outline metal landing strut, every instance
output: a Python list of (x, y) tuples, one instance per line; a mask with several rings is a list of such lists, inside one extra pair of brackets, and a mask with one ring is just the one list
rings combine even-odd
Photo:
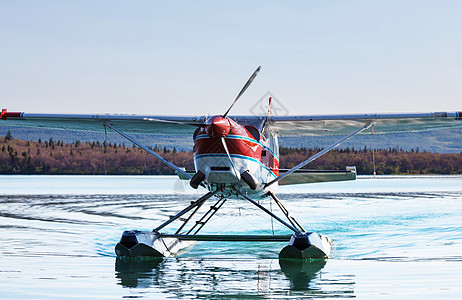
[[(315, 258), (327, 258), (330, 253), (331, 240), (324, 236), (317, 233), (307, 233), (295, 218), (289, 212), (283, 205), (281, 201), (272, 193), (268, 194), (277, 204), (290, 223), (284, 221), (251, 198), (236, 189), (239, 195), (249, 201), (285, 226), (293, 231), (293, 234), (281, 235), (215, 235), (211, 234), (203, 235), (198, 234), (199, 232), (225, 203), (227, 199), (221, 196), (215, 196), (220, 190), (207, 193), (196, 201), (192, 201), (190, 205), (157, 227), (152, 231), (124, 231), (120, 240), (115, 249), (117, 256), (126, 257), (166, 257), (171, 256), (185, 248), (189, 247), (198, 241), (232, 241), (243, 242), (247, 241), (252, 242), (289, 242), (289, 245), (283, 248), (279, 256), (281, 258), (304, 259)], [(214, 196), (219, 198), (196, 222), (192, 222), (193, 217), (208, 199)], [(176, 231), (175, 234), (168, 234), (160, 233), (160, 230), (176, 220), (183, 222)], [(188, 217), (182, 217), (189, 212), (191, 212)], [(188, 223), (190, 228), (186, 229)]]

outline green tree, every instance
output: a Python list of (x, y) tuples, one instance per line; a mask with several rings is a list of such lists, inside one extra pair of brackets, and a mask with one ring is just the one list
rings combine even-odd
[(6, 135), (5, 134), (4, 140), (5, 142), (9, 141), (13, 139), (13, 137), (10, 130), (9, 129)]

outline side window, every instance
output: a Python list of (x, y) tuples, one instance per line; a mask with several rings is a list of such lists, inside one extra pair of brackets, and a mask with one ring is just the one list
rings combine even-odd
[(269, 127), (268, 126), (264, 132), (264, 134), (265, 134), (268, 146), (277, 158), (279, 158), (279, 148), (278, 143), (277, 132), (275, 132)]
[(277, 158), (279, 158), (279, 151), (278, 140), (276, 136), (272, 135), (270, 137), (270, 147)]

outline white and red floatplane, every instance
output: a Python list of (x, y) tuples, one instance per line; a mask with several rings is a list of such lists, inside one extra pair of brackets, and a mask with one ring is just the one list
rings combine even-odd
[[(9, 112), (3, 108), (0, 117), (0, 123), (11, 126), (34, 127), (77, 131), (104, 132), (111, 129), (157, 158), (176, 171), (180, 178), (187, 180), (193, 188), (205, 187), (208, 192), (183, 210), (151, 231), (125, 231), (115, 249), (119, 257), (164, 257), (172, 255), (195, 241), (287, 241), (288, 245), (280, 251), (279, 257), (301, 259), (329, 257), (332, 241), (322, 234), (307, 231), (285, 207), (275, 194), (278, 185), (350, 180), (356, 180), (356, 167), (348, 167), (343, 171), (317, 171), (301, 169), (306, 165), (352, 137), (369, 129), (378, 134), (421, 131), (435, 129), (461, 128), (462, 112), (370, 114), (272, 116), (270, 97), (268, 113), (260, 116), (228, 116), (230, 110), (249, 86), (260, 70), (259, 66), (242, 89), (230, 107), (223, 115), (190, 117), (184, 116), (116, 115), (36, 114), (21, 112)], [(289, 229), (292, 233), (284, 235), (201, 235), (200, 231), (228, 199), (244, 198)], [(171, 163), (134, 138), (134, 134), (194, 136), (194, 171), (188, 171)], [(339, 136), (337, 141), (289, 170), (279, 170), (278, 136)], [(284, 216), (278, 216), (258, 202), (264, 198), (269, 198), (277, 204)], [(216, 200), (209, 210), (200, 215), (196, 213), (210, 197)], [(162, 229), (176, 221), (180, 224), (174, 234), (161, 233)]]

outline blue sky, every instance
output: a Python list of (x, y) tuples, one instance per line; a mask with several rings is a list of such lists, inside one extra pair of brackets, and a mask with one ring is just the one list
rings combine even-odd
[(129, 113), (163, 115), (195, 115), (224, 113), (253, 71), (261, 64), (262, 69), (252, 85), (234, 108), (231, 114), (249, 114), (252, 107), (269, 91), (292, 114), (328, 114), (339, 113), (447, 111), (462, 110), (462, 1), (266, 1), (161, 1), (12, 1), (0, 0), (0, 107), (13, 111), (63, 113)]

